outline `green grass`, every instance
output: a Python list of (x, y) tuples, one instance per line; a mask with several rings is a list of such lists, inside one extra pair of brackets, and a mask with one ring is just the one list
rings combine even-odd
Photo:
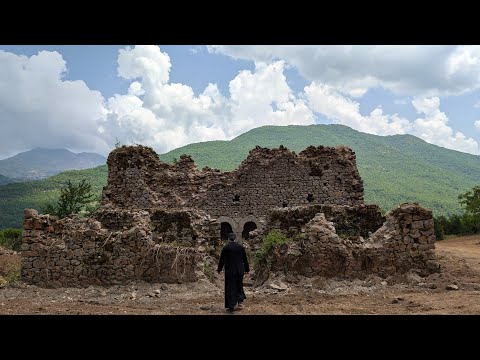
[[(257, 145), (264, 147), (277, 147), (281, 144), (298, 153), (310, 145), (321, 145), (330, 146), (345, 145), (350, 147), (356, 152), (359, 171), (364, 182), (365, 194), (365, 203), (378, 203), (384, 212), (403, 202), (418, 202), (423, 206), (434, 210), (434, 216), (458, 214), (462, 212), (457, 197), (461, 194), (480, 184), (480, 157), (436, 146), (410, 135), (378, 136), (359, 132), (342, 125), (324, 125), (292, 126), (267, 126), (254, 129), (229, 141), (214, 141), (191, 144), (161, 155), (161, 161), (172, 163), (175, 158), (179, 159), (182, 154), (190, 154), (200, 169), (206, 166), (223, 170), (234, 170), (247, 156), (249, 151)], [(39, 209), (49, 201), (56, 201), (60, 193), (59, 189), (66, 185), (68, 178), (77, 183), (84, 178), (92, 184), (93, 191), (99, 194), (107, 179), (107, 166), (103, 165), (93, 169), (65, 172), (43, 180), (9, 184), (0, 186), (0, 228), (20, 227), (23, 217), (23, 209), (29, 207)]]
[(263, 261), (269, 252), (274, 246), (286, 243), (292, 239), (288, 237), (280, 231), (276, 230), (271, 230), (265, 237), (261, 246), (259, 250), (255, 254), (255, 263), (257, 264)]

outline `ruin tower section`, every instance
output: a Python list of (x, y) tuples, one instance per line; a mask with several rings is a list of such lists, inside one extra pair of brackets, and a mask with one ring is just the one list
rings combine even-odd
[(202, 210), (214, 217), (244, 218), (250, 216), (257, 218), (265, 218), (268, 212), (273, 208), (320, 204), (347, 205), (351, 206), (363, 204), (364, 199), (363, 184), (357, 169), (355, 152), (346, 147), (316, 147), (312, 146), (297, 154), (282, 146), (276, 149), (263, 148), (258, 146), (250, 151), (248, 156), (236, 170), (231, 172), (222, 172), (211, 168), (198, 169), (191, 157), (184, 154), (175, 164), (167, 164), (161, 161), (158, 155), (150, 148), (138, 146), (115, 149), (108, 157), (108, 184), (104, 189), (102, 197), (102, 205), (118, 208), (137, 208), (141, 209), (162, 208), (193, 208)]

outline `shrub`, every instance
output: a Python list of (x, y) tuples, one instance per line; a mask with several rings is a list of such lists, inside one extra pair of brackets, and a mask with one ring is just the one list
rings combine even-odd
[(257, 263), (265, 259), (265, 258), (268, 253), (274, 246), (286, 243), (292, 239), (284, 234), (278, 230), (271, 230), (265, 237), (262, 244), (260, 249), (255, 253), (255, 259)]
[(9, 229), (1, 230), (0, 233), (0, 246), (17, 251), (20, 251), (21, 246), (22, 242), (22, 230), (18, 229), (10, 228)]

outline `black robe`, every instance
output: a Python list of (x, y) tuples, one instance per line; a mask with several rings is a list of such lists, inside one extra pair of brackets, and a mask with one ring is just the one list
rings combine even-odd
[(225, 266), (225, 308), (233, 309), (237, 303), (243, 302), (246, 298), (243, 288), (243, 281), (244, 273), (249, 271), (249, 265), (244, 247), (240, 244), (230, 240), (229, 243), (224, 246), (222, 250), (217, 270), (219, 273)]

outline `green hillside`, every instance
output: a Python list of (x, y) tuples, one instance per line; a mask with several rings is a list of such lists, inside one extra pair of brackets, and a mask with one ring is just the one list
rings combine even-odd
[(61, 188), (65, 187), (69, 179), (76, 184), (85, 178), (92, 184), (92, 190), (100, 196), (102, 188), (106, 185), (107, 179), (107, 166), (103, 165), (95, 168), (82, 170), (73, 170), (64, 172), (46, 179), (17, 183), (13, 183), (0, 186), (0, 229), (11, 227), (20, 227), (23, 220), (23, 210), (26, 208), (35, 208), (39, 210), (49, 202), (55, 204), (59, 197)]
[[(435, 215), (446, 215), (461, 212), (456, 196), (480, 184), (480, 157), (443, 148), (430, 144), (410, 135), (379, 136), (362, 133), (341, 125), (313, 125), (311, 126), (267, 126), (251, 130), (230, 141), (216, 141), (191, 144), (159, 156), (164, 162), (171, 162), (185, 153), (193, 156), (199, 168), (206, 166), (227, 170), (234, 170), (248, 154), (248, 151), (257, 145), (264, 147), (277, 147), (282, 144), (292, 150), (298, 152), (310, 145), (321, 145), (330, 146), (345, 145), (350, 147), (356, 152), (359, 171), (364, 181), (366, 203), (378, 203), (385, 212), (401, 202), (414, 201), (434, 210)], [(68, 179), (77, 182), (84, 178), (91, 182), (95, 191), (99, 193), (106, 182), (107, 169), (105, 165), (93, 169), (65, 172), (43, 180), (11, 184), (0, 186), (0, 228), (21, 226), (23, 208), (28, 207), (40, 208), (48, 201), (58, 197), (60, 187), (64, 186)]]
[(370, 203), (378, 203), (385, 212), (401, 202), (414, 201), (434, 210), (436, 215), (457, 213), (461, 211), (457, 198), (458, 194), (466, 191), (480, 184), (480, 157), (436, 146), (410, 135), (378, 136), (359, 132), (343, 125), (325, 125), (293, 126), (267, 126), (254, 129), (230, 141), (219, 141), (191, 144), (172, 151), (161, 156), (164, 161), (170, 161), (184, 153), (191, 154), (199, 167), (207, 166), (230, 170), (234, 169), (247, 155), (249, 150), (257, 145), (265, 147), (277, 147), (282, 144), (292, 150), (298, 152), (310, 145), (323, 145), (328, 146), (347, 145), (356, 152), (359, 171), (364, 182), (365, 192), (365, 202)]

